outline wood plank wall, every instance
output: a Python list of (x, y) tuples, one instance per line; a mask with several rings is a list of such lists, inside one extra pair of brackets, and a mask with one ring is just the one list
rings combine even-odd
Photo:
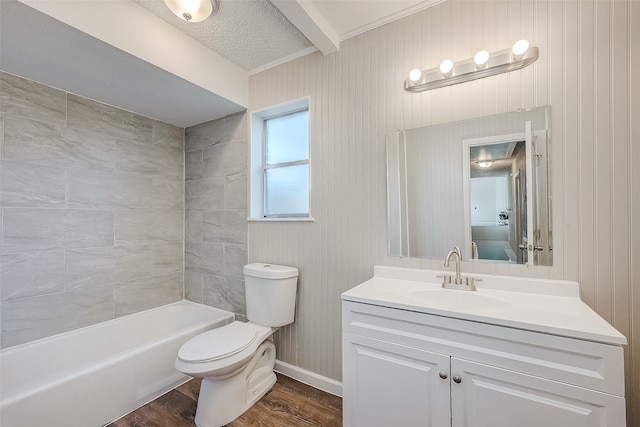
[[(411, 128), (551, 104), (552, 114), (551, 180), (553, 196), (554, 266), (536, 267), (489, 265), (463, 265), (463, 271), (555, 278), (581, 281), (583, 300), (630, 339), (626, 357), (628, 407), (637, 413), (633, 419), (640, 425), (640, 225), (640, 171), (640, 150), (631, 141), (640, 135), (640, 2), (632, 0), (582, 1), (539, 0), (485, 1), (450, 0), (342, 42), (340, 52), (325, 56), (317, 52), (250, 77), (250, 111), (309, 95), (311, 99), (311, 207), (314, 223), (249, 223), (249, 261), (265, 261), (297, 266), (301, 271), (296, 322), (279, 333), (278, 359), (331, 378), (341, 380), (341, 332), (340, 293), (371, 277), (374, 264), (440, 269), (441, 260), (396, 259), (386, 255), (385, 133), (401, 128)], [(537, 63), (523, 70), (419, 94), (405, 93), (402, 83), (412, 67), (433, 68), (447, 57), (456, 60), (471, 58), (479, 49), (502, 50), (524, 37), (541, 50)]]

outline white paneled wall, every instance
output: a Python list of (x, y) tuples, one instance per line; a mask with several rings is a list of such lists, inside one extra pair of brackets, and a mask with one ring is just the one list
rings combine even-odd
[[(279, 332), (279, 359), (333, 379), (341, 379), (341, 337), (340, 293), (371, 277), (374, 264), (440, 269), (442, 260), (399, 259), (386, 256), (385, 134), (396, 129), (416, 127), (551, 104), (552, 114), (551, 180), (553, 196), (554, 266), (536, 267), (493, 265), (462, 265), (468, 271), (575, 280), (581, 281), (583, 299), (631, 340), (627, 360), (627, 384), (628, 406), (640, 412), (640, 343), (633, 339), (640, 329), (640, 230), (640, 173), (633, 171), (640, 162), (640, 151), (630, 143), (640, 132), (638, 105), (640, 97), (640, 2), (631, 0), (603, 1), (517, 0), (505, 1), (448, 1), (343, 42), (339, 52), (325, 56), (315, 53), (250, 77), (250, 111), (309, 95), (311, 99), (311, 161), (312, 189), (311, 208), (315, 223), (250, 223), (248, 238), (249, 260), (295, 265), (301, 270), (297, 322)], [(418, 94), (405, 93), (401, 85), (411, 67), (434, 68), (446, 57), (456, 60), (471, 58), (479, 49), (503, 50), (520, 38), (527, 38), (541, 50), (537, 63), (523, 70)]]

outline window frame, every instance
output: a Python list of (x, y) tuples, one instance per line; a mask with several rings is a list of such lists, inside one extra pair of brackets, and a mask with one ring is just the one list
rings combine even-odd
[[(249, 221), (315, 221), (311, 215), (311, 131), (311, 112), (309, 96), (253, 112), (250, 115), (250, 141), (249, 146), (250, 152), (249, 191)], [(308, 164), (309, 176), (308, 194), (309, 204), (307, 213), (265, 214), (267, 189), (266, 182), (267, 170)], [(306, 159), (279, 163), (267, 164), (266, 160), (267, 146), (267, 134), (266, 129), (268, 120), (275, 119), (303, 111), (308, 111), (309, 136), (308, 137), (309, 151)]]

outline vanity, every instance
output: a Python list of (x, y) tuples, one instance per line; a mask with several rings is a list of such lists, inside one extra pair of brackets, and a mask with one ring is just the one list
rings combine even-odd
[(343, 407), (345, 427), (433, 426), (476, 427), (593, 427), (598, 426), (621, 427), (626, 426), (623, 351), (627, 339), (580, 300), (578, 282), (474, 274), (477, 291), (442, 289), (442, 276), (451, 272), (375, 266), (373, 278), (342, 294), (343, 342)]

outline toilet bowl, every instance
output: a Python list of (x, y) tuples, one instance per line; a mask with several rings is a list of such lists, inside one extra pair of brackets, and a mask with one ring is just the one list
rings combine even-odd
[(277, 380), (273, 371), (275, 360), (275, 344), (269, 339), (279, 327), (293, 322), (298, 269), (291, 267), (257, 263), (244, 266), (245, 280), (245, 291), (247, 303), (247, 323), (236, 321), (222, 327), (205, 332), (191, 339), (180, 348), (175, 364), (178, 370), (188, 375), (202, 379), (201, 387), (195, 419), (196, 424), (200, 427), (218, 427), (229, 423), (241, 415), (270, 390)]

